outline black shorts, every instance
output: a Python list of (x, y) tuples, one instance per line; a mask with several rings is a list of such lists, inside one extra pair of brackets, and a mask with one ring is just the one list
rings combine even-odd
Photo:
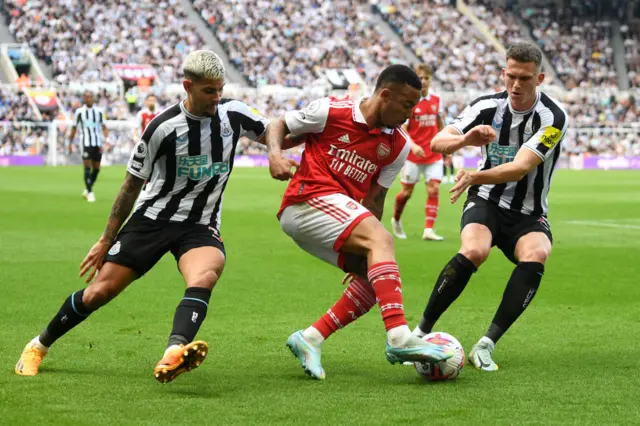
[(476, 196), (468, 198), (465, 204), (461, 220), (461, 231), (467, 224), (476, 223), (484, 225), (491, 231), (493, 237), (492, 246), (498, 246), (509, 260), (517, 264), (515, 257), (515, 250), (516, 244), (521, 237), (532, 232), (541, 232), (545, 234), (552, 243), (553, 240), (550, 225), (546, 217), (542, 216), (527, 215), (522, 213), (509, 210), (500, 207), (495, 203)]
[(83, 148), (82, 155), (82, 159), (85, 160), (89, 160), (95, 162), (100, 162), (102, 157), (102, 147), (94, 146), (84, 146)]
[(189, 223), (173, 222), (162, 220), (152, 220), (141, 214), (134, 214), (119, 233), (114, 244), (105, 257), (105, 262), (112, 262), (132, 269), (142, 276), (154, 266), (167, 252), (171, 251), (176, 261), (190, 249), (202, 247), (216, 247), (225, 255), (225, 249), (217, 229), (205, 225)]

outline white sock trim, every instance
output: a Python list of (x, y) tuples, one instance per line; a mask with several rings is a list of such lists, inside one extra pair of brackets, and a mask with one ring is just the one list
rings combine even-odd
[(303, 337), (310, 343), (316, 347), (320, 347), (323, 343), (325, 339), (319, 331), (315, 327), (311, 326), (302, 332)]

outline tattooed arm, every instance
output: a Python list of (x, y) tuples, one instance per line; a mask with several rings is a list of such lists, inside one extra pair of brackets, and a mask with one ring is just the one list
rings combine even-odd
[(384, 187), (379, 184), (375, 183), (371, 187), (368, 193), (363, 200), (362, 205), (366, 208), (376, 217), (381, 220), (383, 215), (384, 205), (385, 200), (388, 189)]
[(131, 211), (144, 183), (144, 179), (135, 176), (128, 171), (125, 180), (114, 203), (104, 232), (98, 241), (91, 249), (80, 265), (80, 276), (84, 276), (88, 271), (89, 273), (85, 282), (89, 283), (102, 267), (104, 260), (116, 237), (119, 230)]
[(113, 243), (114, 240), (123, 223), (129, 215), (140, 192), (144, 184), (144, 180), (127, 172), (125, 179), (115, 200), (110, 213), (107, 225), (102, 236), (105, 242)]

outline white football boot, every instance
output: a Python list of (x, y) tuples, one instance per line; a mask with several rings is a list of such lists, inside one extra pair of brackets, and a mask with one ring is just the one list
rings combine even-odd
[(498, 365), (492, 360), (492, 353), (495, 348), (495, 344), (490, 339), (483, 337), (473, 346), (469, 356), (469, 362), (476, 368), (485, 371), (495, 371), (499, 369)]
[(404, 231), (403, 228), (401, 220), (397, 220), (397, 222), (392, 216), (391, 221), (392, 232), (395, 237), (399, 239), (407, 239), (407, 236)]
[(424, 230), (422, 238), (423, 240), (440, 241), (444, 240), (444, 237), (441, 236), (436, 234), (434, 230), (431, 228), (426, 228)]

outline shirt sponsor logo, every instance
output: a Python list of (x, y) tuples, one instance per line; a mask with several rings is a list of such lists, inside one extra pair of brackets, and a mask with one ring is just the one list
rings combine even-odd
[(192, 180), (198, 181), (204, 178), (209, 178), (229, 172), (229, 166), (228, 162), (210, 163), (208, 155), (200, 155), (196, 156), (177, 156), (177, 177), (187, 177)]
[(556, 128), (552, 126), (548, 126), (540, 137), (540, 143), (541, 143), (548, 148), (551, 149), (560, 141), (561, 137), (561, 131)]

